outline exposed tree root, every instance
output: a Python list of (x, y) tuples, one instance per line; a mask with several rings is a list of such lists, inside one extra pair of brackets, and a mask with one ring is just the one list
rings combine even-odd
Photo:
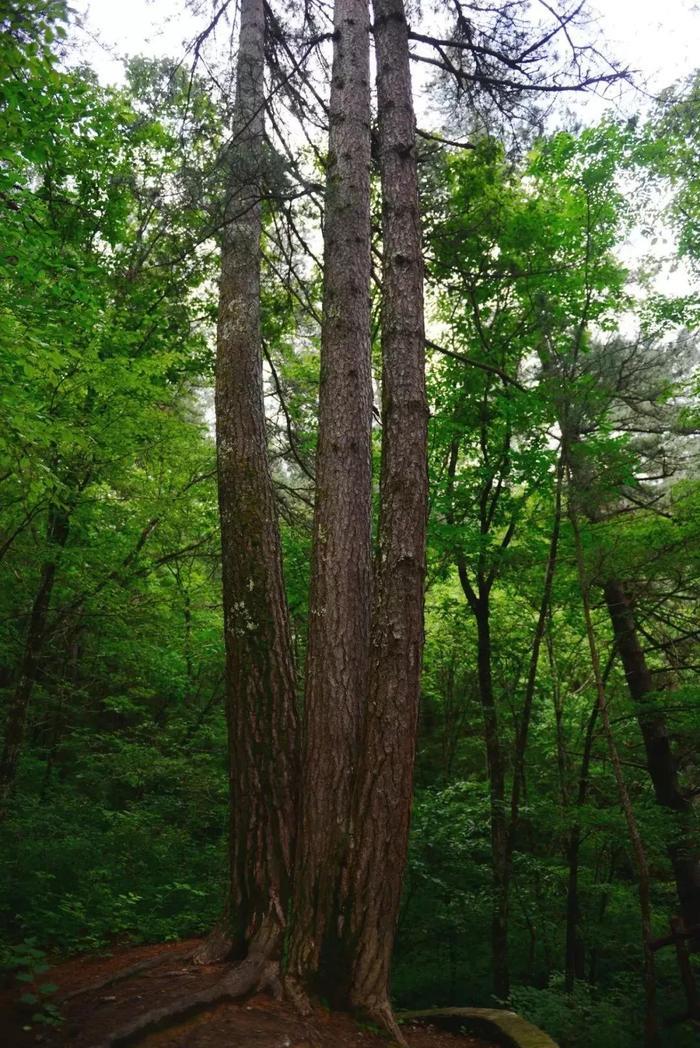
[[(171, 1003), (144, 1012), (114, 1032), (95, 1048), (113, 1048), (133, 1043), (151, 1033), (171, 1025), (224, 1000), (237, 1000), (257, 992), (268, 991), (279, 1001), (285, 994), (301, 1017), (308, 1018), (313, 1012), (309, 996), (301, 983), (289, 975), (282, 980), (280, 960), (281, 946), (281, 930), (273, 920), (264, 921), (250, 944), (248, 955), (239, 963), (229, 967), (224, 975), (208, 988), (182, 996)], [(409, 1048), (399, 1027), (387, 997), (370, 995), (366, 1000), (353, 1000), (353, 1010), (362, 1014), (381, 1028), (402, 1048)], [(94, 989), (155, 966), (157, 962), (190, 954), (183, 951), (178, 954), (170, 954), (131, 966), (107, 980), (93, 985)], [(218, 942), (223, 944), (225, 937), (220, 935)]]
[[(393, 1010), (387, 998), (383, 998), (366, 1002), (353, 1001), (351, 1010), (379, 1026), (387, 1034), (402, 1048), (408, 1048), (406, 1040), (394, 1015)], [(285, 994), (294, 1007), (297, 1013), (303, 1018), (309, 1018), (313, 1012), (311, 1001), (306, 991), (298, 980), (290, 976), (286, 976), (283, 982)]]
[(232, 939), (225, 930), (224, 924), (215, 926), (211, 932), (200, 946), (193, 952), (193, 962), (198, 965), (205, 965), (224, 962), (229, 958), (233, 950), (234, 944)]
[(169, 961), (175, 961), (188, 959), (194, 955), (191, 949), (169, 952), (151, 957), (119, 970), (100, 980), (74, 990), (64, 995), (60, 999), (61, 1003), (66, 1002), (84, 994), (96, 992), (117, 982), (130, 978), (143, 972), (157, 967)]
[(363, 1004), (360, 1009), (371, 1021), (375, 1023), (383, 1030), (402, 1048), (410, 1048), (398, 1024), (388, 999), (385, 998), (368, 1004)]
[(223, 1000), (236, 1000), (258, 991), (269, 990), (278, 1000), (282, 993), (280, 977), (279, 962), (271, 957), (268, 951), (252, 946), (248, 956), (229, 971), (211, 987), (179, 998), (175, 1002), (143, 1013), (109, 1036), (96, 1048), (113, 1048), (131, 1043), (136, 1040)]

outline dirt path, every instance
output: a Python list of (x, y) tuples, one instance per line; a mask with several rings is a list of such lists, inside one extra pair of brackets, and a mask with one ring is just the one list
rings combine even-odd
[[(222, 976), (221, 966), (194, 967), (185, 956), (197, 945), (193, 941), (142, 947), (115, 949), (110, 955), (75, 958), (55, 967), (40, 980), (53, 982), (60, 988), (55, 995), (65, 1021), (56, 1029), (31, 1023), (30, 1014), (21, 1012), (17, 1002), (20, 993), (13, 990), (0, 994), (0, 1044), (9, 1048), (93, 1048), (142, 1011), (174, 1002), (181, 996), (208, 987)], [(387, 1048), (387, 1040), (354, 1021), (350, 1016), (319, 1011), (309, 1020), (301, 1020), (289, 1005), (262, 994), (238, 1003), (225, 1002), (136, 1042), (143, 1048)], [(450, 1034), (416, 1022), (404, 1028), (411, 1048), (495, 1048), (494, 1044), (466, 1035)], [(141, 962), (151, 962), (151, 966), (124, 979), (113, 978)]]

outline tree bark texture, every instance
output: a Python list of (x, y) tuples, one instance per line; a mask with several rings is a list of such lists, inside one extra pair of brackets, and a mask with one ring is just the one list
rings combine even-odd
[(369, 696), (355, 798), (354, 837), (350, 871), (352, 896), (350, 928), (353, 953), (351, 1004), (393, 1029), (389, 997), (390, 966), (408, 845), (423, 639), (423, 609), (428, 486), (427, 469), (427, 403), (425, 387), (425, 338), (423, 296), (423, 270), (413, 108), (407, 26), (403, 0), (374, 0), (383, 238), (382, 305), (382, 444), (379, 539), (375, 570)]
[(296, 721), (293, 658), (283, 577), (280, 542), (266, 442), (260, 321), (261, 195), (264, 172), (263, 80), (264, 0), (242, 0), (236, 95), (231, 143), (227, 155), (228, 186), (225, 202), (218, 326), (215, 400), (226, 658), (226, 709), (229, 739), (230, 813), (230, 894), (221, 951), (229, 939), (239, 954), (255, 952), (257, 941), (268, 951), (280, 951), (289, 891), (296, 819)]
[(305, 711), (305, 730), (300, 817), (288, 969), (290, 979), (310, 989), (321, 964), (329, 992), (345, 993), (335, 977), (349, 966), (341, 957), (347, 877), (342, 871), (350, 840), (353, 780), (368, 687), (371, 580), (371, 424), (372, 390), (370, 351), (370, 131), (369, 20), (367, 0), (335, 0), (334, 43), (329, 119), (329, 139), (324, 236), (324, 280), (316, 491)]
[[(680, 789), (675, 762), (663, 712), (650, 708), (650, 698), (656, 689), (639, 639), (633, 607), (622, 583), (616, 579), (610, 579), (604, 583), (604, 595), (612, 626), (615, 642), (624, 670), (629, 692), (636, 709), (637, 719), (645, 746), (647, 766), (658, 804), (674, 813), (677, 823), (674, 839), (669, 845), (668, 850), (674, 873), (682, 916), (689, 928), (700, 926), (700, 842), (692, 836), (690, 802)], [(696, 937), (692, 945), (697, 949), (700, 937)]]
[(39, 585), (31, 609), (19, 673), (7, 714), (3, 747), (0, 757), (0, 821), (7, 814), (7, 805), (15, 782), (30, 702), (36, 679), (38, 663), (46, 638), (48, 617), (59, 559), (68, 539), (70, 516), (67, 509), (52, 505), (49, 509), (47, 525), (47, 556), (41, 570)]

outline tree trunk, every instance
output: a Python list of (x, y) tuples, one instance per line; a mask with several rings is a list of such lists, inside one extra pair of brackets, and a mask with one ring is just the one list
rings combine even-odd
[(371, 426), (372, 386), (370, 356), (370, 133), (369, 18), (367, 0), (336, 0), (334, 15), (334, 45), (329, 118), (330, 123), (324, 237), (324, 282), (315, 514), (306, 690), (304, 757), (288, 970), (290, 990), (318, 988), (335, 999), (348, 997), (349, 962), (342, 939), (348, 886), (343, 870), (351, 835), (352, 791), (363, 715), (367, 700), (369, 667), (371, 512)]
[(66, 644), (66, 649), (63, 664), (62, 677), (53, 711), (49, 742), (47, 748), (46, 761), (40, 796), (42, 803), (48, 797), (55, 766), (58, 762), (59, 745), (64, 732), (66, 719), (65, 712), (66, 698), (71, 694), (75, 695), (78, 689), (80, 676), (81, 636), (83, 624), (78, 613), (70, 642)]
[(490, 617), (488, 607), (480, 601), (483, 609), (477, 617), (478, 653), (478, 673), (485, 726), (490, 791), (491, 835), (494, 897), (491, 928), (493, 981), (494, 995), (500, 1000), (507, 1000), (510, 990), (508, 948), (508, 903), (509, 899), (508, 868), (508, 832), (505, 799), (505, 772), (502, 749), (500, 744), (491, 671)]
[[(573, 991), (576, 980), (585, 978), (585, 950), (581, 932), (581, 914), (578, 887), (579, 861), (582, 838), (582, 830), (578, 821), (574, 821), (569, 833), (566, 849), (568, 867), (565, 950), (565, 987), (568, 993)], [(576, 801), (577, 810), (581, 811), (587, 801), (590, 766), (592, 754), (595, 728), (599, 711), (597, 700), (588, 719)]]
[[(650, 697), (656, 689), (639, 640), (633, 608), (622, 583), (614, 578), (604, 583), (604, 595), (611, 621), (616, 645), (624, 670), (630, 695), (636, 708), (637, 719), (645, 746), (647, 765), (654, 789), (657, 803), (675, 814), (676, 828), (668, 850), (674, 873), (682, 916), (688, 928), (700, 926), (700, 848), (697, 840), (693, 840), (689, 824), (690, 802), (680, 789), (675, 763), (663, 712), (651, 708)], [(697, 936), (693, 944), (696, 950), (699, 945)]]
[(462, 565), (459, 568), (460, 579), (475, 616), (477, 628), (477, 666), (480, 697), (484, 721), (486, 753), (489, 779), (493, 898), (491, 936), (493, 992), (500, 1001), (509, 997), (508, 919), (509, 883), (508, 868), (508, 829), (505, 798), (505, 766), (498, 728), (498, 720), (493, 689), (489, 596), (487, 587), (482, 584), (477, 597), (469, 583)]
[[(585, 950), (580, 932), (581, 916), (578, 887), (579, 863), (582, 834), (578, 822), (574, 821), (565, 836), (563, 848), (568, 870), (565, 914), (566, 921), (564, 957), (565, 989), (569, 994), (573, 991), (576, 980), (584, 977)], [(546, 638), (550, 672), (553, 682), (553, 702), (555, 718), (555, 731), (562, 811), (567, 817), (571, 810), (571, 799), (568, 781), (569, 775), (569, 766), (563, 729), (563, 706), (556, 665), (550, 617)], [(585, 803), (594, 727), (598, 712), (597, 699), (587, 725), (576, 805), (581, 806)]]
[(382, 408), (383, 428), (380, 491), (379, 547), (376, 561), (369, 699), (355, 798), (354, 837), (350, 871), (352, 892), (350, 938), (353, 950), (351, 1003), (399, 1035), (389, 1004), (390, 967), (408, 844), (423, 640), (423, 608), (427, 506), (427, 404), (425, 386), (425, 339), (423, 301), (423, 271), (413, 109), (407, 24), (402, 0), (374, 0), (379, 130), (379, 153), (383, 209)]
[(601, 669), (590, 606), (590, 583), (586, 578), (582, 544), (575, 509), (570, 505), (570, 518), (574, 535), (577, 566), (584, 619), (598, 701), (599, 712), (603, 725), (621, 806), (625, 818), (637, 872), (642, 931), (643, 981), (645, 1001), (644, 1040), (645, 1048), (655, 1048), (659, 1043), (659, 1032), (655, 1009), (656, 989), (654, 956), (651, 944), (652, 923), (650, 874), (645, 850), (625, 781), (621, 762), (613, 734), (608, 710), (604, 676)]
[(48, 616), (59, 558), (68, 538), (69, 530), (69, 511), (52, 505), (48, 512), (47, 533), (47, 557), (42, 567), (39, 585), (31, 610), (22, 658), (17, 681), (7, 714), (3, 750), (0, 759), (0, 821), (7, 815), (7, 805), (15, 780), (26, 724), (28, 710), (36, 678), (38, 662), (46, 639)]
[(518, 826), (521, 789), (525, 775), (525, 759), (537, 679), (540, 651), (547, 624), (557, 561), (559, 539), (561, 527), (562, 501), (562, 491), (565, 457), (565, 450), (563, 444), (557, 462), (555, 484), (554, 513), (544, 580), (530, 657), (522, 710), (516, 734), (513, 779), (511, 795), (511, 815), (509, 833), (509, 865), (514, 845), (514, 840)]
[(280, 954), (290, 882), (296, 817), (296, 722), (293, 659), (281, 559), (280, 541), (266, 443), (260, 322), (261, 194), (264, 176), (263, 75), (264, 15), (263, 0), (242, 0), (233, 133), (227, 159), (229, 183), (225, 202), (218, 325), (215, 399), (226, 659), (226, 708), (229, 742), (230, 812), (230, 885), (225, 926), (219, 936), (213, 936), (198, 959), (211, 960), (233, 948), (239, 954)]

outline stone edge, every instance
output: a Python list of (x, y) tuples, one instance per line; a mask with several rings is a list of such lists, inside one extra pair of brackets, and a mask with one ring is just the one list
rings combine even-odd
[(494, 1035), (508, 1048), (558, 1048), (555, 1041), (543, 1031), (516, 1013), (501, 1009), (477, 1008), (445, 1008), (420, 1011), (401, 1012), (398, 1020), (426, 1020), (445, 1027), (455, 1026), (460, 1020), (464, 1025), (472, 1026), (474, 1032), (486, 1035)]

